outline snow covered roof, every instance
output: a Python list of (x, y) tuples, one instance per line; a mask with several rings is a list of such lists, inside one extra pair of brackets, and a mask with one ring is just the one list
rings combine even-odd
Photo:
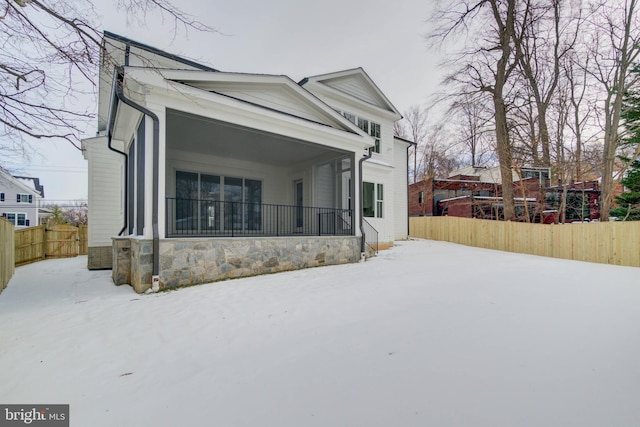
[(20, 182), (25, 186), (39, 194), (42, 197), (44, 197), (44, 187), (40, 183), (39, 178), (35, 177), (17, 176), (13, 177)]

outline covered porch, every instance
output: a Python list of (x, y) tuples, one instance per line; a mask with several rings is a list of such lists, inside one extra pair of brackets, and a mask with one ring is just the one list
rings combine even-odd
[(354, 204), (352, 198), (355, 193), (355, 153), (230, 123), (174, 110), (166, 110), (165, 213), (165, 234), (166, 238), (185, 237), (309, 236), (356, 235)]
[[(192, 73), (172, 72), (176, 77), (168, 86), (155, 75), (133, 69), (129, 73), (147, 84), (143, 99), (132, 101), (122, 92), (116, 93), (120, 102), (115, 110), (112, 137), (122, 142), (128, 154), (126, 164), (129, 177), (126, 194), (127, 233), (113, 239), (114, 280), (116, 284), (128, 283), (141, 292), (267, 273), (358, 261), (361, 257), (361, 233), (359, 225), (359, 161), (372, 143), (371, 138), (336, 112), (309, 95), (289, 80), (280, 77), (244, 76), (242, 84), (233, 81), (231, 89), (222, 83), (239, 76), (218, 73), (198, 74), (198, 78), (216, 79), (216, 84), (184, 80)], [(263, 106), (221, 92), (241, 89), (266, 102)]]

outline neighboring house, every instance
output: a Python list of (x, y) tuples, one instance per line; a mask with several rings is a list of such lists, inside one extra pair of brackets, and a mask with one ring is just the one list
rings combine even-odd
[[(502, 217), (502, 183), (499, 168), (468, 167), (455, 172), (448, 179), (425, 179), (409, 186), (409, 216), (440, 216), (444, 215), (473, 218), (494, 219)], [(550, 186), (550, 168), (528, 167), (513, 172), (513, 188), (516, 216), (522, 220), (529, 219), (536, 222), (554, 222), (558, 220), (557, 212), (561, 207), (560, 201), (564, 190), (563, 185)], [(565, 222), (591, 220), (599, 218), (598, 203), (600, 193), (597, 181), (591, 181), (582, 183), (572, 183), (567, 186), (566, 209)]]
[(105, 46), (116, 66), (101, 68), (99, 86), (98, 137), (83, 140), (83, 149), (89, 164), (89, 269), (112, 268), (115, 284), (129, 283), (139, 292), (231, 278), (314, 266), (358, 261), (369, 250), (392, 245), (394, 240), (408, 238), (407, 177), (407, 152), (411, 142), (393, 137), (393, 124), (402, 116), (361, 68), (305, 78), (299, 84), (282, 75), (224, 73), (105, 31)]
[(0, 168), (0, 215), (13, 224), (17, 228), (22, 228), (32, 226), (36, 226), (40, 224), (40, 210), (41, 201), (44, 196), (44, 188), (40, 183), (39, 179), (34, 177), (14, 176)]

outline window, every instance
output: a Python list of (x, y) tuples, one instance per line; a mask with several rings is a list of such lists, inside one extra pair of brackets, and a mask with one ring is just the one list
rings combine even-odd
[(375, 139), (375, 145), (372, 152), (380, 153), (380, 137), (381, 133), (380, 128), (380, 124), (375, 123), (351, 113), (347, 112), (340, 112), (343, 116), (356, 125)]
[(368, 133), (369, 131), (369, 121), (359, 117), (357, 122), (357, 126), (364, 131)]
[(3, 193), (0, 193), (0, 202), (4, 202), (5, 200), (5, 193), (1, 192)]
[(375, 140), (375, 146), (373, 151), (377, 153), (380, 153), (380, 125), (376, 123), (372, 122), (371, 121), (370, 128), (370, 134)]
[(342, 113), (345, 118), (355, 124), (356, 122), (356, 116), (353, 114), (348, 112), (344, 112)]
[(2, 215), (6, 220), (10, 222), (15, 226), (28, 226), (30, 225), (30, 221), (26, 218), (26, 214), (24, 213), (3, 213)]
[(424, 203), (424, 191), (420, 191), (418, 197), (418, 203), (420, 204)]
[(33, 201), (33, 196), (28, 194), (22, 194), (18, 193), (16, 199), (17, 203), (32, 203)]
[(367, 182), (363, 182), (363, 213), (364, 217), (372, 217), (383, 218), (383, 184), (376, 184)]
[(201, 174), (197, 173), (176, 171), (176, 230), (248, 230), (253, 231), (260, 230), (262, 225), (262, 182), (257, 180)]

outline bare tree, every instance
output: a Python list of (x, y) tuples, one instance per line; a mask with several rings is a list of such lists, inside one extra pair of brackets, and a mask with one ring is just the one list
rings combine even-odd
[(592, 38), (588, 40), (590, 61), (590, 66), (584, 69), (601, 85), (604, 96), (602, 103), (602, 110), (604, 135), (602, 156), (603, 164), (602, 170), (601, 203), (600, 210), (601, 220), (608, 220), (611, 207), (615, 182), (616, 157), (621, 139), (621, 112), (624, 95), (634, 83), (634, 77), (630, 72), (640, 53), (640, 23), (637, 9), (639, 0), (624, 0), (617, 2), (603, 1), (595, 5), (595, 12), (590, 23), (593, 29)]
[(475, 96), (471, 94), (466, 94), (461, 96), (457, 100), (453, 102), (449, 111), (456, 116), (457, 120), (455, 125), (469, 156), (471, 166), (477, 166), (482, 164), (489, 147), (489, 143), (488, 138), (493, 131), (493, 125), (492, 112), (488, 110), (485, 104)]
[[(78, 97), (84, 93), (82, 87), (91, 87), (95, 84), (101, 51), (106, 47), (102, 45), (102, 35), (97, 24), (97, 15), (90, 1), (52, 0), (5, 0), (0, 11), (0, 132), (0, 140), (5, 141), (0, 147), (2, 153), (25, 155), (30, 150), (29, 141), (33, 139), (61, 139), (69, 142), (79, 149), (79, 141), (82, 124), (93, 118), (91, 112), (76, 108)], [(173, 20), (175, 32), (179, 28), (211, 31), (215, 30), (179, 10), (166, 0), (118, 0), (117, 7), (126, 12), (128, 17), (143, 21), (146, 13), (154, 9), (159, 10)]]
[[(475, 31), (471, 39), (475, 45), (463, 50), (450, 63), (460, 65), (448, 77), (448, 83), (456, 83), (464, 87), (460, 93), (481, 92), (491, 96), (495, 119), (496, 149), (503, 184), (512, 182), (512, 156), (507, 113), (508, 109), (506, 94), (509, 88), (509, 79), (518, 64), (514, 54), (513, 40), (515, 36), (516, 0), (457, 0), (436, 11), (434, 18), (438, 29), (430, 35), (432, 40), (445, 40), (459, 34), (467, 34), (471, 30)], [(515, 210), (512, 185), (503, 185), (504, 220), (515, 220)]]
[(419, 153), (424, 148), (425, 140), (428, 130), (428, 112), (426, 108), (416, 105), (412, 105), (404, 114), (404, 118), (405, 128), (408, 135), (409, 139), (416, 143), (415, 147), (412, 154), (414, 166), (413, 169), (413, 183), (417, 182), (418, 172), (418, 161)]
[(579, 9), (574, 18), (573, 13), (563, 14), (561, 5), (570, 3), (557, 0), (526, 0), (520, 12), (516, 31), (513, 35), (514, 45), (520, 71), (528, 86), (528, 91), (531, 95), (536, 112), (535, 116), (538, 140), (542, 153), (542, 157), (539, 162), (535, 151), (534, 163), (538, 163), (543, 166), (551, 166), (551, 133), (548, 123), (548, 111), (554, 99), (561, 75), (563, 58), (572, 51), (576, 42), (581, 18)]

